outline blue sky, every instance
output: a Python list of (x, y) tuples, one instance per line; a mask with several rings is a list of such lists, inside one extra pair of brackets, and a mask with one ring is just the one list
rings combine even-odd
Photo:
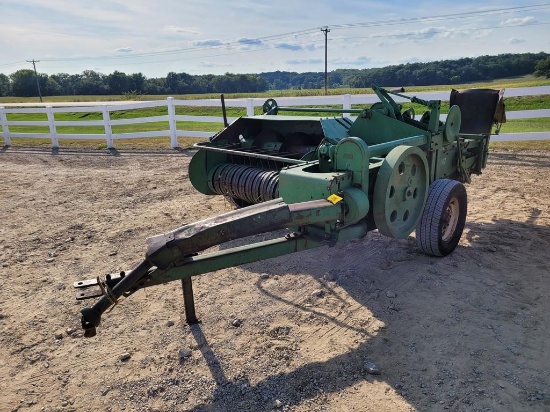
[(550, 51), (550, 3), (531, 1), (417, 1), (319, 0), (311, 1), (289, 0), (184, 0), (126, 0), (0, 0), (0, 73), (10, 74), (20, 69), (33, 67), (27, 60), (38, 59), (37, 68), (40, 73), (78, 73), (90, 69), (107, 74), (117, 70), (129, 73), (141, 72), (148, 77), (163, 77), (170, 71), (194, 74), (255, 73), (278, 70), (303, 72), (324, 70), (324, 35), (320, 29), (328, 25), (328, 69), (382, 67), (386, 65), (509, 53)]

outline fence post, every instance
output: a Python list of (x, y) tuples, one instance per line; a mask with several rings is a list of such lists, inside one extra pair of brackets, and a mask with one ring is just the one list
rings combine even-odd
[[(345, 94), (343, 97), (343, 110), (350, 110), (351, 108), (351, 95), (349, 94)], [(345, 113), (344, 112), (343, 117), (349, 117), (352, 115), (349, 113)]]
[(5, 109), (4, 107), (0, 107), (0, 122), (2, 129), (2, 134), (4, 138), (5, 144), (5, 146), (11, 146), (11, 140), (9, 132), (9, 128), (7, 122), (7, 118), (5, 113)]
[(254, 108), (253, 99), (251, 98), (247, 98), (247, 106), (246, 104), (247, 112), (247, 116), (250, 117), (254, 116)]
[(58, 148), (59, 146), (58, 137), (56, 129), (55, 120), (52, 106), (46, 106), (46, 112), (49, 125), (50, 135), (52, 142), (52, 148)]
[(168, 97), (167, 99), (168, 115), (169, 119), (170, 135), (171, 147), (175, 149), (179, 147), (177, 136), (177, 127), (175, 115), (175, 106), (173, 97)]
[(110, 149), (114, 148), (113, 141), (112, 133), (112, 129), (110, 121), (110, 113), (106, 104), (102, 108), (104, 126), (106, 142), (107, 144), (107, 148)]

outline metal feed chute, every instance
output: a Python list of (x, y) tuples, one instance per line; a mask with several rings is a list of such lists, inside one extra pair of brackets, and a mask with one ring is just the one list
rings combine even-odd
[[(451, 92), (451, 108), (444, 123), (440, 117), (441, 101), (428, 101), (372, 86), (380, 100), (369, 108), (349, 110), (281, 107), (271, 98), (263, 104), (264, 115), (240, 118), (204, 143), (199, 143), (189, 166), (189, 176), (194, 188), (206, 195), (223, 195), (239, 206), (237, 210), (178, 228), (171, 232), (148, 238), (145, 260), (132, 271), (76, 283), (78, 299), (101, 297), (93, 306), (82, 310), (82, 323), (87, 335), (94, 335), (103, 313), (121, 298), (143, 288), (176, 280), (182, 281), (187, 322), (196, 322), (191, 277), (200, 274), (364, 236), (371, 230), (378, 229), (382, 234), (395, 238), (407, 238), (415, 229), (418, 246), (426, 253), (440, 257), (451, 253), (458, 244), (466, 219), (467, 201), (464, 183), (469, 182), (471, 174), (480, 174), (486, 164), (492, 127), (505, 121), (502, 91), (486, 89)], [(287, 232), (283, 237), (213, 252), (204, 252), (210, 247), (239, 238), (287, 228)], [(424, 113), (417, 119), (412, 107), (405, 109), (392, 98), (393, 94), (424, 107)], [(344, 113), (352, 114), (356, 118), (344, 117)]]

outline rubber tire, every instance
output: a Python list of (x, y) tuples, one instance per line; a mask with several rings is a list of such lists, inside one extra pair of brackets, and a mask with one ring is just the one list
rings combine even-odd
[[(465, 224), (467, 212), (467, 195), (466, 190), (463, 184), (455, 180), (445, 179), (438, 179), (431, 184), (429, 189), (427, 201), (420, 221), (416, 229), (416, 237), (419, 248), (426, 254), (440, 257), (445, 256), (453, 252), (460, 240)], [(458, 200), (458, 220), (455, 228), (450, 237), (446, 242), (443, 238), (443, 228), (445, 221), (445, 213), (453, 197)]]

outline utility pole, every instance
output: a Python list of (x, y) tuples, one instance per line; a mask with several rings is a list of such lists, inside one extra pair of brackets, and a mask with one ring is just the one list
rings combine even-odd
[(36, 63), (41, 62), (39, 61), (35, 61), (34, 59), (31, 61), (26, 61), (33, 64), (35, 75), (40, 101), (42, 104), (42, 97), (40, 88), (39, 79), (37, 73), (36, 67)]
[(324, 81), (325, 87), (325, 95), (329, 94), (327, 92), (327, 40), (328, 32), (330, 32), (330, 30), (327, 25), (326, 27), (321, 28), (321, 30), (324, 34), (325, 38), (325, 77)]

